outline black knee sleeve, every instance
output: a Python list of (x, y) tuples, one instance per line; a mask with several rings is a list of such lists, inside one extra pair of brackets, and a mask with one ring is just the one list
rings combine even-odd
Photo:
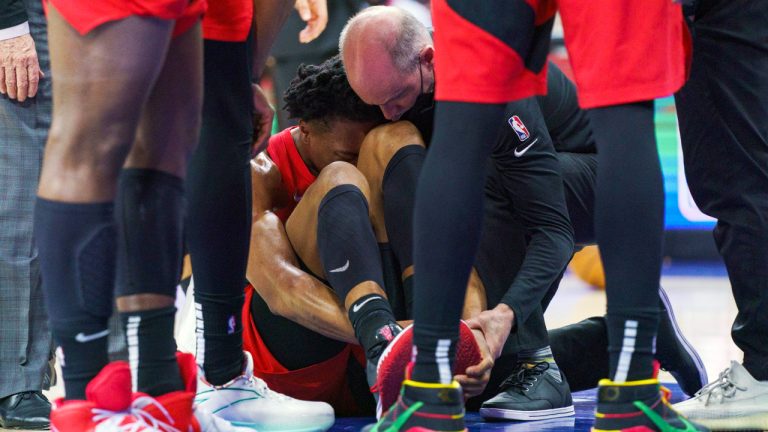
[(178, 177), (160, 171), (147, 169), (124, 169), (120, 179), (117, 206), (118, 242), (117, 295), (122, 296), (149, 293), (175, 297), (175, 290), (181, 274), (184, 197), (183, 181)]
[(388, 164), (382, 177), (383, 203), (386, 229), (388, 238), (402, 269), (409, 267), (413, 264), (413, 219), (416, 185), (425, 159), (426, 149), (419, 145), (409, 145), (398, 150)]
[(52, 333), (59, 351), (65, 383), (65, 393), (68, 398), (84, 399), (86, 385), (108, 362), (107, 350), (108, 320), (112, 312), (115, 262), (115, 240), (116, 236), (112, 203), (76, 204), (49, 201), (39, 198), (36, 203), (35, 218), (35, 233), (39, 252), (43, 286)]
[(317, 243), (320, 256), (328, 281), (343, 302), (349, 292), (358, 284), (367, 281), (372, 281), (384, 287), (382, 267), (378, 247), (369, 216), (368, 205), (364, 195), (355, 185), (341, 185), (331, 189), (321, 201), (318, 211)]

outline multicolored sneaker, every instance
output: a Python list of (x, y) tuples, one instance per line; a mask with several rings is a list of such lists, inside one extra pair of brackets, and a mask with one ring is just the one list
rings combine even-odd
[(323, 432), (333, 425), (335, 418), (333, 409), (329, 404), (322, 402), (301, 401), (271, 390), (264, 381), (253, 375), (253, 361), (250, 353), (244, 351), (245, 361), (243, 373), (224, 385), (214, 386), (205, 381), (202, 370), (198, 371), (197, 393), (195, 400), (196, 408), (218, 416), (228, 421), (234, 426), (251, 428), (263, 432)]
[(595, 423), (592, 432), (690, 432), (707, 431), (709, 430), (691, 422), (674, 410), (668, 401), (669, 390), (660, 386), (657, 378), (644, 380), (616, 383), (605, 378), (599, 382)]
[[(379, 395), (377, 403), (377, 419), (381, 418), (385, 408), (393, 405), (401, 393), (401, 387), (405, 377), (405, 370), (411, 360), (413, 340), (413, 325), (407, 327), (392, 340), (380, 356), (376, 371), (377, 379), (376, 386), (371, 390), (378, 390)], [(459, 338), (456, 349), (456, 358), (453, 369), (454, 374), (464, 373), (468, 367), (478, 364), (483, 358), (472, 330), (462, 321), (459, 328)]]
[(152, 423), (147, 423), (145, 418), (132, 412), (131, 375), (129, 365), (125, 362), (113, 362), (104, 367), (97, 376), (93, 378), (86, 388), (86, 400), (69, 400), (59, 399), (54, 402), (51, 414), (51, 430), (55, 432), (117, 432), (124, 431), (147, 432), (161, 430), (159, 423), (153, 428)]
[(674, 405), (675, 409), (693, 420), (713, 429), (722, 430), (768, 430), (768, 381), (758, 381), (738, 362), (732, 361), (730, 367), (720, 373), (718, 379), (704, 387), (692, 398)]
[(408, 380), (404, 380), (401, 391), (395, 403), (382, 417), (376, 424), (370, 425), (363, 429), (364, 432), (393, 432), (466, 431), (464, 419), (464, 401), (461, 386), (455, 381), (450, 384), (441, 384), (425, 383)]

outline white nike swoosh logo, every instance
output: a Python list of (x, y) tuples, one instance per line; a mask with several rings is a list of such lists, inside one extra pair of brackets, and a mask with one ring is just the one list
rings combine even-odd
[(361, 303), (357, 304), (353, 306), (352, 311), (353, 313), (357, 313), (365, 304), (373, 300), (380, 299), (382, 298), (379, 296), (375, 296), (377, 297), (372, 297), (367, 299)]
[(346, 271), (349, 267), (350, 263), (348, 259), (344, 265), (340, 267), (335, 269), (329, 270), (329, 272), (333, 273), (337, 273)]
[(525, 154), (538, 140), (538, 138), (537, 138), (533, 141), (527, 146), (521, 150), (518, 150), (516, 147), (514, 151), (514, 156), (519, 158)]
[(105, 330), (94, 334), (87, 335), (81, 332), (76, 335), (75, 338), (76, 342), (85, 343), (101, 338), (105, 337), (110, 334), (109, 328)]

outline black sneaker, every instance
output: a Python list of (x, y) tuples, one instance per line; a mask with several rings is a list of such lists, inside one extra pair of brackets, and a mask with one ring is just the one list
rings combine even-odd
[(664, 290), (660, 286), (659, 294), (664, 310), (661, 311), (658, 332), (655, 358), (659, 361), (662, 369), (669, 372), (674, 377), (684, 393), (691, 397), (707, 383), (707, 374), (704, 364), (696, 351), (683, 335), (676, 321), (672, 307), (668, 297)]
[(599, 385), (594, 427), (591, 432), (641, 432), (705, 432), (709, 430), (688, 420), (673, 409), (668, 400), (669, 391), (660, 386), (657, 379), (616, 383), (604, 378)]
[(409, 380), (405, 380), (396, 403), (387, 411), (377, 423), (364, 428), (362, 432), (416, 432), (432, 431), (461, 432), (467, 431), (464, 420), (464, 402), (461, 387), (456, 381), (446, 385), (442, 384), (424, 383)]
[(483, 403), (479, 411), (480, 415), (486, 418), (517, 420), (540, 420), (561, 417), (571, 416), (575, 413), (570, 390), (564, 375), (560, 373), (560, 382), (547, 372), (549, 366), (549, 362), (539, 362), (532, 365), (528, 363), (518, 362), (515, 372), (502, 383), (500, 387), (501, 393)]

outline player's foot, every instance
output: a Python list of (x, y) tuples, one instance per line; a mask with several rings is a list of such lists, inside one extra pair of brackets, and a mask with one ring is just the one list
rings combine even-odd
[[(377, 405), (377, 418), (381, 418), (383, 410), (395, 403), (400, 393), (401, 386), (405, 378), (405, 370), (411, 359), (413, 340), (413, 325), (404, 328), (387, 347), (383, 352), (379, 360), (377, 368), (377, 387), (379, 394)], [(462, 321), (459, 328), (459, 339), (456, 350), (456, 359), (454, 363), (453, 374), (460, 374), (465, 372), (466, 368), (478, 364), (482, 359), (481, 353), (471, 329)]]
[(154, 430), (167, 431), (181, 431), (200, 432), (199, 426), (194, 419), (193, 406), (197, 382), (197, 368), (194, 356), (188, 353), (177, 352), (176, 357), (183, 385), (183, 389), (154, 397), (138, 392), (133, 394), (132, 411), (135, 415), (141, 417), (148, 424), (153, 426)]
[(485, 418), (517, 420), (540, 420), (561, 417), (571, 416), (575, 413), (570, 390), (563, 374), (558, 372), (559, 380), (547, 371), (549, 367), (549, 362), (544, 361), (533, 364), (520, 362), (513, 373), (501, 384), (499, 394), (482, 404), (479, 414)]
[(374, 357), (368, 360), (366, 366), (366, 371), (367, 381), (371, 391), (378, 400), (377, 372), (379, 359), (387, 347), (403, 330), (396, 322), (391, 322), (378, 330), (375, 338), (377, 342), (376, 346), (378, 352), (374, 354)]
[(100, 373), (90, 381), (86, 389), (86, 400), (68, 400), (60, 399), (54, 402), (51, 414), (51, 429), (55, 432), (116, 432), (129, 430), (137, 432), (148, 432), (157, 430), (140, 415), (135, 415), (132, 411), (131, 374), (128, 364), (124, 362), (114, 362), (104, 367)]
[(731, 366), (721, 373), (717, 379), (703, 388), (691, 399), (679, 403), (674, 406), (676, 410), (693, 420), (712, 429), (721, 430), (768, 430), (768, 381), (756, 381), (745, 368), (736, 361), (732, 361)]
[(660, 362), (662, 369), (671, 373), (685, 394), (693, 395), (707, 383), (707, 374), (703, 362), (696, 351), (683, 335), (676, 321), (672, 306), (665, 291), (660, 286), (659, 294), (666, 310), (661, 312), (658, 333), (655, 358)]
[(623, 383), (615, 383), (607, 379), (600, 380), (598, 391), (598, 399), (593, 432), (616, 432), (620, 431), (629, 432), (688, 432), (707, 431), (709, 430), (688, 420), (674, 410), (668, 401), (669, 391), (659, 385), (658, 379), (654, 378), (640, 381), (630, 381)]
[(204, 380), (202, 371), (198, 372), (197, 394), (195, 400), (196, 408), (219, 416), (237, 426), (255, 429), (261, 432), (277, 431), (286, 432), (307, 432), (324, 431), (331, 427), (334, 422), (334, 410), (328, 403), (301, 401), (271, 390), (264, 381), (253, 375), (253, 361), (249, 353), (245, 352), (245, 361), (243, 374), (223, 385), (215, 387)]
[(441, 384), (423, 383), (410, 380), (404, 380), (400, 394), (396, 401), (377, 423), (364, 428), (363, 432), (418, 432), (441, 431), (466, 431), (464, 419), (464, 402), (461, 387), (456, 381), (446, 385)]

